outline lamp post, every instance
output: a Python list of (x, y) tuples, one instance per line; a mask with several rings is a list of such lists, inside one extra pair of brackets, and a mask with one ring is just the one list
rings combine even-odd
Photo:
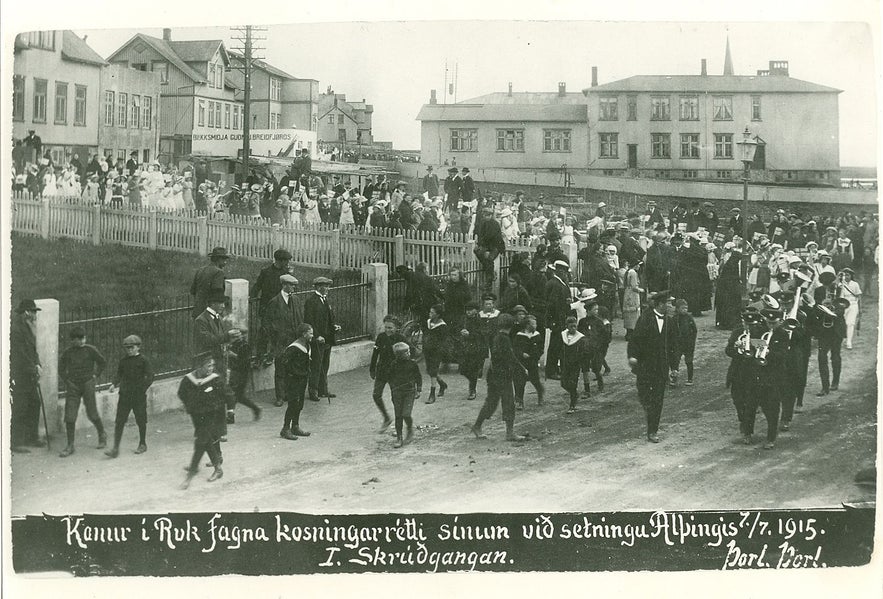
[(747, 126), (744, 131), (742, 140), (735, 142), (739, 149), (740, 158), (743, 164), (743, 173), (742, 177), (743, 187), (743, 247), (746, 251), (743, 253), (747, 256), (748, 233), (748, 184), (749, 180), (750, 166), (753, 161), (758, 143), (756, 138), (752, 139), (751, 134)]

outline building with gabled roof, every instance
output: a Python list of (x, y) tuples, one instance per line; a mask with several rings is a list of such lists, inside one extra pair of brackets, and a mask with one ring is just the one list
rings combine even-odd
[(159, 130), (160, 136), (159, 159), (173, 161), (183, 156), (199, 152), (200, 142), (224, 134), (240, 134), (243, 127), (243, 95), (231, 73), (231, 57), (222, 40), (201, 40), (173, 41), (170, 29), (164, 29), (162, 39), (140, 33), (136, 34), (109, 57), (107, 61), (140, 70), (159, 72), (161, 87), (159, 112), (160, 118)]
[[(296, 77), (262, 60), (255, 60), (252, 74), (250, 103), (251, 109), (252, 127), (260, 129), (284, 129), (317, 130), (319, 103), (318, 80)], [(244, 73), (234, 68), (229, 74), (231, 81), (239, 88), (244, 88)], [(240, 53), (231, 50), (229, 53), (233, 61), (234, 67), (241, 65), (244, 58)]]
[(360, 145), (369, 146), (374, 144), (372, 127), (373, 105), (366, 103), (365, 98), (360, 101), (346, 101), (346, 94), (336, 94), (329, 85), (327, 90), (319, 96), (317, 133), (320, 142), (341, 146), (341, 149)]

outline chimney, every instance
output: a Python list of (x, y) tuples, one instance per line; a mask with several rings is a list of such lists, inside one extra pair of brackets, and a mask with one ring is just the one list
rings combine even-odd
[(566, 82), (559, 82), (558, 85), (558, 94), (560, 97), (564, 97), (566, 93)]
[(172, 41), (171, 33), (171, 29), (169, 28), (164, 28), (163, 31), (163, 40), (167, 42), (168, 42)]
[(509, 82), (508, 85), (508, 96), (511, 97), (512, 97), (513, 90), (513, 86), (512, 82)]
[(702, 60), (701, 58), (701, 76), (707, 76), (707, 59), (703, 58)]
[(593, 65), (592, 69), (591, 84), (592, 87), (596, 87), (598, 84), (598, 67)]
[(789, 65), (788, 61), (776, 60), (778, 61), (769, 61), (769, 74), (772, 76), (782, 76), (789, 77)]
[(429, 103), (433, 105), (437, 104), (437, 94), (436, 89), (431, 89), (431, 91)]

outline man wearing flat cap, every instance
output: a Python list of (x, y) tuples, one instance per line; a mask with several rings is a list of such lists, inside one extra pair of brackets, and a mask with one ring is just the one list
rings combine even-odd
[(268, 339), (264, 330), (264, 317), (267, 307), (271, 300), (277, 296), (282, 288), (281, 276), (290, 274), (290, 261), (293, 255), (286, 249), (277, 249), (274, 253), (274, 262), (262, 268), (256, 281), (252, 286), (249, 294), (251, 299), (259, 299), (258, 306), (258, 314), (261, 320), (261, 333), (257, 343), (256, 352), (257, 356), (263, 356), (267, 353)]
[(744, 228), (744, 219), (740, 209), (737, 207), (731, 208), (731, 218), (729, 219), (728, 226), (729, 234), (732, 238), (733, 235), (742, 235)]
[(194, 306), (191, 315), (194, 320), (205, 310), (210, 296), (219, 294), (223, 295), (225, 290), (225, 275), (223, 270), (232, 256), (222, 247), (215, 247), (209, 255), (210, 263), (200, 268), (195, 274), (189, 293), (194, 296)]
[(271, 298), (262, 317), (262, 327), (264, 335), (269, 345), (269, 357), (277, 362), (275, 373), (275, 405), (279, 408), (284, 402), (284, 379), (282, 370), (279, 366), (278, 360), (285, 348), (297, 338), (296, 329), (304, 320), (302, 302), (294, 295), (298, 281), (293, 275), (286, 273), (279, 277), (280, 291)]
[(303, 321), (313, 326), (313, 338), (311, 342), (312, 365), (309, 383), (309, 400), (318, 401), (320, 397), (332, 398), (337, 396), (329, 392), (327, 378), (330, 362), (331, 349), (334, 345), (336, 334), (341, 328), (334, 323), (334, 314), (328, 299), (328, 291), (332, 282), (329, 278), (321, 276), (313, 279), (314, 293), (310, 294), (304, 303), (304, 312)]
[(649, 442), (659, 443), (658, 429), (662, 411), (665, 389), (668, 381), (669, 365), (676, 349), (675, 331), (667, 315), (672, 309), (673, 298), (667, 289), (653, 294), (648, 298), (652, 309), (645, 311), (638, 319), (628, 341), (627, 352), (629, 364), (636, 377), (638, 397), (646, 415), (647, 427), (646, 435)]
[(26, 299), (21, 301), (13, 316), (10, 331), (10, 350), (9, 355), (10, 381), (12, 396), (11, 431), (10, 437), (13, 453), (28, 453), (26, 446), (40, 447), (45, 444), (40, 440), (38, 429), (41, 405), (41, 397), (38, 387), (42, 369), (36, 346), (35, 330), (37, 314), (40, 310), (32, 299)]

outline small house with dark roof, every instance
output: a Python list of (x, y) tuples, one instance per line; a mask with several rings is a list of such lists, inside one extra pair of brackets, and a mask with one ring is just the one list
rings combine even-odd
[(243, 95), (231, 75), (231, 58), (222, 40), (205, 40), (173, 41), (170, 29), (163, 29), (163, 39), (138, 33), (107, 58), (110, 63), (123, 65), (140, 70), (158, 72), (161, 84), (159, 115), (160, 159), (175, 161), (181, 156), (200, 153), (201, 143), (214, 137), (242, 133)]
[(429, 103), (423, 106), (416, 117), (421, 123), (421, 162), (428, 164), (443, 164), (446, 160), (471, 169), (482, 168), (565, 169), (571, 168), (585, 169), (588, 161), (588, 132), (585, 97), (582, 93), (566, 92), (566, 84), (561, 82), (557, 92), (513, 92), (511, 83), (508, 92), (488, 94), (453, 104), (439, 104), (433, 91)]
[(365, 99), (358, 101), (347, 101), (345, 94), (335, 93), (329, 85), (326, 91), (319, 96), (317, 132), (319, 141), (332, 146), (337, 146), (344, 149), (359, 145), (370, 146), (374, 144), (373, 133), (373, 105), (366, 103)]
[[(100, 73), (107, 62), (71, 30), (25, 32), (16, 36), (13, 48), (13, 139), (24, 139), (32, 129), (42, 139), (42, 155), (49, 153), (55, 163), (62, 164), (74, 153), (84, 165), (98, 148), (99, 99)], [(32, 151), (27, 159), (34, 161), (40, 158)]]

